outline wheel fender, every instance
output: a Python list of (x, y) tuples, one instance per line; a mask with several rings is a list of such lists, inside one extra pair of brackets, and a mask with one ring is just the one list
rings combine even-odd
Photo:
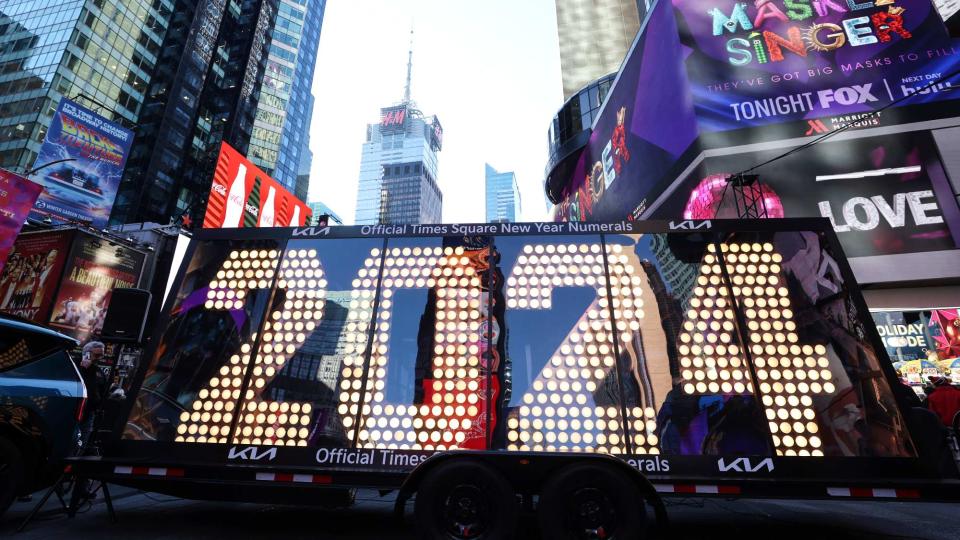
[(395, 502), (394, 511), (398, 517), (403, 515), (406, 503), (417, 490), (424, 477), (439, 464), (444, 463), (456, 458), (469, 456), (473, 453), (466, 451), (446, 451), (436, 453), (418, 464), (410, 474), (404, 480), (398, 492), (397, 498)]
[(647, 502), (653, 507), (657, 526), (662, 532), (668, 525), (668, 517), (665, 505), (654, 485), (646, 476), (623, 460), (615, 457), (603, 454), (582, 454), (580, 457), (593, 459), (599, 462), (605, 463), (621, 471), (626, 475), (633, 480), (635, 484), (639, 487)]

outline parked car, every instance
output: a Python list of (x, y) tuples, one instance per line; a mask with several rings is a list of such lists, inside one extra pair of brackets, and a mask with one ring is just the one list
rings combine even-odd
[(18, 495), (26, 494), (49, 485), (55, 480), (65, 458), (75, 453), (79, 446), (79, 420), (82, 416), (87, 394), (83, 381), (69, 353), (78, 344), (74, 339), (19, 318), (0, 315), (0, 516)]

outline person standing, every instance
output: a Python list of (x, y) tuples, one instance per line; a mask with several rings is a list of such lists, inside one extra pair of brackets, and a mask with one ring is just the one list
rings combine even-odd
[(103, 399), (104, 387), (104, 378), (99, 368), (99, 364), (104, 355), (105, 345), (98, 341), (91, 341), (83, 346), (79, 371), (87, 390), (87, 403), (81, 423), (82, 444), (85, 446), (94, 428), (96, 412), (99, 408)]

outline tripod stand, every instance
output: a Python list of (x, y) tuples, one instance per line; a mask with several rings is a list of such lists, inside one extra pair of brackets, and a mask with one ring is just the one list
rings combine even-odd
[[(62, 508), (70, 519), (74, 518), (81, 504), (94, 499), (97, 491), (102, 490), (109, 517), (114, 524), (118, 522), (107, 483), (102, 480), (96, 489), (89, 491), (90, 479), (79, 476), (73, 470), (72, 466), (67, 466), (19, 526), (17, 532), (23, 531), (26, 527), (37, 515), (53, 494), (56, 494)], [(103, 423), (103, 409), (102, 404), (94, 411), (93, 424), (93, 430), (79, 451), (77, 455), (100, 455), (102, 430), (98, 431), (97, 426)], [(64, 500), (65, 491), (70, 491), (70, 500), (68, 505)], [(64, 490), (64, 485), (72, 479), (72, 486)]]

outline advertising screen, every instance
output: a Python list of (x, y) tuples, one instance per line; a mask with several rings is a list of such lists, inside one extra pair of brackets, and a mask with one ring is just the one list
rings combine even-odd
[(16, 240), (6, 266), (0, 276), (0, 312), (11, 314), (40, 323), (47, 323), (52, 308), (54, 295), (60, 281), (74, 235), (74, 231), (52, 231), (21, 234)]
[(222, 142), (202, 228), (272, 227), (303, 226), (308, 222), (312, 212), (309, 207), (229, 145)]
[(960, 51), (956, 50), (935, 8), (929, 0), (765, 0), (747, 3), (734, 0), (674, 0), (680, 22), (683, 44), (691, 50), (686, 61), (698, 121), (703, 132), (732, 130), (828, 116), (851, 115), (877, 110), (905, 96), (913, 96), (902, 105), (913, 105), (957, 98), (957, 78), (947, 79), (960, 68)]
[[(834, 141), (813, 147), (778, 160), (761, 169), (759, 184), (769, 217), (825, 217), (830, 219), (847, 255), (853, 257), (936, 251), (953, 249), (960, 245), (949, 224), (957, 222), (957, 208), (930, 132), (917, 132), (909, 135), (893, 135)], [(730, 175), (782, 154), (789, 149), (773, 150), (709, 158), (668, 197), (652, 214), (659, 219), (694, 219), (737, 218), (734, 192), (728, 186)]]
[(683, 54), (670, 2), (661, 1), (653, 8), (613, 89), (607, 97), (605, 106), (563, 192), (563, 201), (554, 208), (554, 221), (606, 221), (622, 219), (631, 214), (639, 215), (643, 209), (645, 198), (665, 174), (672, 169), (697, 136), (696, 121), (689, 103), (689, 92), (683, 65)]
[[(929, 0), (760, 0), (752, 3), (729, 0), (662, 0), (654, 5), (593, 127), (590, 138), (553, 214), (556, 221), (602, 221), (646, 217), (658, 196), (686, 173), (684, 168), (704, 153), (717, 154), (730, 147), (822, 135), (843, 128), (859, 129), (960, 116), (960, 100), (955, 100), (960, 53)], [(803, 150), (800, 154), (815, 154), (817, 150)]]
[(113, 288), (130, 288), (138, 285), (146, 254), (120, 245), (112, 245), (108, 240), (85, 234), (79, 234), (63, 274), (49, 322), (50, 326), (83, 342), (101, 331)]
[(923, 384), (928, 384), (931, 377), (947, 376), (955, 383), (960, 382), (960, 310), (952, 308), (920, 311), (881, 311), (872, 313), (878, 331), (895, 369), (903, 380), (921, 393)]
[(13, 247), (14, 242), (23, 226), (27, 216), (41, 192), (43, 188), (23, 177), (0, 168), (0, 272), (2, 272), (6, 261)]
[(616, 455), (643, 472), (664, 475), (745, 473), (730, 466), (749, 455), (756, 475), (835, 475), (876, 459), (885, 474), (916, 474), (915, 452), (890, 385), (896, 379), (833, 235), (822, 220), (714, 221), (701, 231), (669, 230), (667, 222), (555, 223), (263, 229), (229, 237), (199, 231), (161, 323), (119, 445), (128, 450), (227, 463), (249, 463), (252, 457), (229, 448), (253, 445), (275, 465), (407, 472), (436, 451), (451, 449), (550, 452), (588, 452)]
[(133, 139), (133, 132), (63, 97), (60, 102), (34, 164), (35, 169), (60, 160), (64, 161), (44, 168), (31, 175), (31, 180), (43, 186), (45, 190), (35, 205), (31, 215), (41, 218), (49, 217), (56, 222), (81, 222), (98, 229), (106, 225), (111, 211)]

